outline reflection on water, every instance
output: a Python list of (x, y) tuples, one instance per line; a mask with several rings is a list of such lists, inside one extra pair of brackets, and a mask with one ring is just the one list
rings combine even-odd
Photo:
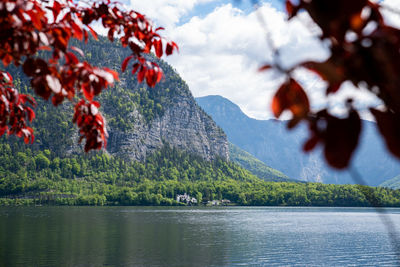
[[(218, 266), (249, 265), (280, 266), (284, 265), (313, 266), (396, 266), (395, 252), (391, 246), (386, 229), (382, 225), (378, 216), (372, 209), (346, 208), (180, 208), (107, 207), (0, 207), (0, 266), (168, 266)], [(390, 209), (389, 214), (400, 231), (400, 209)]]

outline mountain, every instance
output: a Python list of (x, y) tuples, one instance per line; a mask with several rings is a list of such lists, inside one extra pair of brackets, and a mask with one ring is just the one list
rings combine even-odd
[[(0, 205), (34, 205), (38, 204), (69, 205), (183, 205), (176, 200), (176, 195), (186, 193), (200, 201), (228, 199), (239, 205), (308, 205), (369, 206), (358, 186), (345, 185), (340, 186), (311, 183), (278, 183), (264, 181), (228, 159), (229, 155), (227, 138), (223, 131), (195, 102), (186, 84), (172, 68), (162, 61), (158, 60), (165, 73), (165, 79), (154, 88), (149, 88), (144, 84), (140, 84), (128, 73), (121, 74), (119, 83), (103, 92), (98, 98), (102, 104), (101, 109), (108, 122), (107, 128), (110, 135), (106, 149), (85, 154), (77, 142), (77, 129), (71, 122), (73, 106), (67, 102), (56, 108), (46, 101), (38, 100), (38, 106), (35, 111), (37, 117), (33, 124), (36, 138), (33, 145), (27, 145), (14, 136), (2, 136), (0, 143)], [(74, 44), (82, 49), (90, 63), (119, 70), (120, 62), (128, 53), (117, 44), (110, 44), (101, 37), (99, 42), (89, 41), (88, 45)], [(233, 149), (234, 159), (246, 165), (261, 177), (266, 175), (283, 175), (266, 167), (242, 151)], [(400, 191), (370, 188), (370, 192), (379, 191), (385, 206), (399, 206)], [(9, 67), (16, 85), (22, 93), (29, 93), (29, 81), (16, 67)], [(264, 176), (270, 179), (276, 179), (271, 176)]]
[[(259, 120), (250, 118), (244, 114), (238, 106), (227, 99), (220, 96), (204, 96), (196, 99), (199, 105), (211, 116), (227, 135), (230, 142), (250, 153), (270, 167), (285, 173), (288, 177), (308, 181), (339, 184), (354, 183), (349, 171), (338, 171), (331, 168), (324, 162), (321, 149), (306, 154), (302, 152), (302, 145), (308, 134), (306, 126), (301, 125), (290, 131), (286, 129), (286, 123), (278, 120)], [(375, 122), (363, 121), (363, 131), (360, 140), (360, 145), (356, 152), (352, 161), (352, 168), (358, 172), (366, 181), (370, 185), (375, 186), (400, 173), (400, 166), (399, 161), (395, 159), (387, 152), (377, 131)]]
[[(93, 65), (111, 68), (120, 72), (120, 81), (112, 88), (105, 89), (97, 99), (102, 105), (101, 110), (107, 121), (108, 138), (107, 153), (124, 159), (144, 161), (146, 156), (155, 152), (167, 144), (178, 149), (201, 156), (204, 160), (212, 160), (217, 158), (228, 159), (228, 143), (225, 134), (214, 122), (196, 103), (187, 85), (173, 69), (165, 62), (150, 55), (150, 60), (155, 61), (160, 65), (164, 72), (164, 79), (154, 88), (147, 87), (146, 83), (139, 83), (134, 75), (128, 70), (122, 74), (120, 70), (120, 65), (123, 59), (129, 55), (129, 49), (123, 48), (118, 42), (110, 43), (105, 37), (100, 37), (99, 42), (92, 39), (86, 44), (77, 41), (71, 44), (77, 46), (84, 52), (85, 58)], [(67, 102), (56, 108), (45, 101), (39, 100), (39, 105), (35, 111), (37, 116), (33, 126), (35, 130), (36, 141), (33, 147), (39, 149), (49, 149), (59, 156), (82, 153), (82, 149), (78, 142), (78, 131), (72, 123), (72, 104)], [(21, 92), (29, 92), (28, 88), (29, 80), (17, 69), (12, 66), (9, 70), (21, 88)]]
[(379, 185), (381, 187), (385, 187), (395, 189), (400, 189), (400, 175), (397, 175), (397, 176), (384, 182)]
[(255, 175), (260, 178), (266, 181), (283, 182), (300, 182), (297, 180), (291, 179), (281, 172), (271, 168), (267, 166), (267, 165), (256, 158), (249, 153), (230, 143), (229, 144), (229, 154), (230, 160), (242, 167), (248, 170)]

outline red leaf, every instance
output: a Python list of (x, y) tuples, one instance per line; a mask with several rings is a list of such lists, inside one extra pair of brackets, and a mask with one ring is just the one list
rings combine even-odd
[(98, 40), (97, 34), (88, 24), (87, 26), (90, 31), (92, 35), (95, 39), (96, 40)]
[(142, 48), (140, 46), (133, 42), (130, 42), (129, 44), (130, 48), (134, 53), (138, 55), (142, 52)]
[(150, 53), (151, 48), (152, 44), (152, 42), (148, 41), (150, 42), (147, 42), (143, 50), (143, 53)]
[(146, 72), (146, 68), (142, 66), (141, 67), (137, 75), (137, 78), (139, 82), (142, 82), (144, 79)]
[(83, 29), (76, 24), (75, 22), (71, 21), (71, 26), (74, 31), (74, 35), (77, 39), (82, 40), (83, 40)]
[(172, 54), (174, 49), (178, 50), (179, 49), (176, 43), (174, 42), (169, 42), (168, 44), (167, 42), (166, 51), (166, 55), (168, 56)]
[(163, 54), (163, 50), (162, 43), (161, 39), (159, 40), (155, 40), (153, 43), (155, 48), (156, 56), (159, 58), (161, 58)]
[(315, 147), (318, 143), (320, 140), (318, 136), (315, 135), (313, 136), (304, 144), (303, 149), (306, 152), (308, 152), (315, 148)]
[(50, 51), (53, 50), (48, 46), (41, 46), (37, 48), (39, 49), (37, 50), (41, 50)]
[(126, 57), (123, 62), (122, 65), (121, 70), (122, 68), (122, 72), (124, 72), (126, 69), (127, 65), (129, 61), (129, 60), (133, 58), (133, 55)]
[(288, 16), (288, 18), (289, 20), (295, 16), (296, 16), (300, 8), (302, 3), (301, 2), (300, 0), (300, 5), (296, 5), (296, 7), (290, 0), (286, 0), (286, 9)]
[(87, 103), (82, 99), (74, 108), (75, 112), (74, 115), (73, 122), (77, 124), (80, 129), (79, 131), (81, 135), (79, 141), (80, 142), (84, 139), (86, 139), (85, 148), (86, 153), (92, 149), (101, 149), (102, 146), (106, 147), (106, 140), (107, 134), (105, 122), (104, 117), (100, 113), (98, 109), (101, 104), (95, 101)]
[(282, 113), (286, 108), (285, 99), (284, 95), (286, 90), (287, 85), (286, 83), (282, 85), (281, 86), (276, 93), (273, 98), (271, 108), (273, 113), (276, 118), (279, 118)]
[(27, 13), (31, 19), (32, 22), (35, 28), (40, 31), (42, 30), (42, 24), (40, 18), (37, 13), (33, 12), (33, 9), (26, 11), (26, 15)]
[(35, 107), (37, 103), (36, 102), (34, 98), (28, 95), (24, 94), (20, 94), (19, 97), (19, 101), (24, 104), (27, 102), (29, 103), (34, 107)]
[(4, 127), (0, 127), (0, 137), (4, 135), (4, 132), (5, 134), (8, 130), (8, 126), (2, 126)]
[(12, 61), (12, 59), (13, 59), (11, 55), (7, 54), (3, 57), (2, 61), (4, 65), (4, 66), (8, 66)]
[(369, 109), (374, 116), (376, 120), (379, 130), (383, 136), (385, 141), (386, 145), (391, 153), (397, 157), (400, 158), (400, 115), (396, 113), (394, 113), (387, 111), (381, 111), (374, 109)]
[(293, 11), (294, 7), (290, 0), (286, 0), (286, 10), (289, 16), (289, 18), (293, 16)]
[(53, 94), (52, 101), (53, 105), (56, 106), (57, 106), (62, 103), (65, 97), (61, 94), (55, 94), (54, 96)]
[(119, 81), (119, 77), (118, 72), (115, 71), (111, 69), (104, 67), (103, 69), (109, 73), (113, 76), (114, 80)]
[(272, 66), (268, 64), (267, 64), (263, 66), (258, 69), (258, 71), (261, 71), (259, 72), (267, 70), (272, 68)]
[(323, 79), (328, 82), (327, 94), (328, 93), (332, 93), (336, 92), (344, 81), (345, 79), (344, 73), (345, 75), (345, 73), (342, 67), (335, 64), (332, 58), (324, 62), (306, 62), (302, 64), (301, 65), (312, 71), (316, 73)]
[(27, 128), (21, 130), (24, 136), (24, 141), (27, 145), (29, 142), (33, 143), (34, 141), (33, 129), (29, 127), (25, 127)]
[(32, 58), (28, 58), (24, 63), (23, 65), (23, 69), (24, 73), (28, 76), (33, 76), (35, 74), (36, 66), (35, 62)]
[(84, 37), (85, 45), (87, 43), (88, 39), (88, 34), (86, 30), (84, 32)]
[(54, 1), (52, 10), (54, 19), (54, 21), (56, 21), (61, 9), (61, 6), (59, 2), (58, 1)]
[(78, 58), (72, 53), (71, 52), (67, 52), (66, 54), (65, 52), (66, 60), (67, 64), (78, 64), (79, 62)]
[(140, 66), (140, 64), (139, 63), (135, 63), (133, 66), (132, 73), (132, 75), (134, 75)]
[(351, 110), (348, 118), (343, 119), (339, 119), (332, 116), (327, 117), (327, 125), (325, 133), (324, 138), (325, 145), (324, 152), (325, 157), (330, 165), (335, 168), (342, 169), (347, 167), (354, 151), (358, 144), (359, 137), (362, 127), (360, 118), (358, 114), (355, 110)]
[(93, 101), (90, 103), (98, 108), (100, 108), (100, 103), (96, 101)]
[(82, 91), (84, 95), (87, 100), (92, 101), (93, 97), (94, 96), (92, 91), (89, 85), (85, 84), (83, 85), (82, 86)]
[(292, 112), (293, 116), (299, 118), (306, 116), (309, 111), (310, 107), (307, 95), (302, 88), (294, 79), (290, 79), (290, 80), (283, 84), (278, 90), (273, 98), (272, 103), (272, 110), (274, 114), (277, 119), (282, 113), (282, 112), (288, 109)]
[(51, 90), (47, 87), (47, 83), (42, 75), (31, 80), (31, 84), (36, 94), (37, 94), (46, 100), (48, 100), (51, 94)]
[(168, 42), (166, 48), (166, 53), (167, 55), (171, 55), (173, 50), (173, 48)]
[(8, 72), (6, 72), (6, 74), (8, 78), (8, 82), (12, 83), (13, 81), (13, 79), (10, 73)]
[(108, 38), (112, 43), (114, 40), (114, 29), (111, 28), (108, 32)]
[(154, 69), (149, 69), (146, 74), (146, 80), (147, 84), (151, 87), (154, 87), (155, 86), (157, 77), (155, 72)]
[(32, 121), (35, 117), (35, 113), (34, 112), (30, 107), (26, 107), (27, 115), (28, 115), (28, 119), (31, 123)]
[(84, 53), (83, 52), (80, 48), (73, 46), (71, 46), (71, 50), (73, 50), (77, 52), (83, 57), (84, 57)]
[(156, 82), (159, 83), (161, 80), (163, 76), (163, 73), (161, 69), (159, 68), (158, 67), (157, 74), (157, 78)]

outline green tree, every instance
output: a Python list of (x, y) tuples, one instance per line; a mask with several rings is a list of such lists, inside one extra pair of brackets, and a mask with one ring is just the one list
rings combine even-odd
[(48, 168), (50, 165), (50, 161), (43, 153), (39, 153), (35, 158), (35, 162), (36, 166), (39, 170)]

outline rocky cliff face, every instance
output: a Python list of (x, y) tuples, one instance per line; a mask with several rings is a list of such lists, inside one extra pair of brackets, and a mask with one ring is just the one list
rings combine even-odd
[(119, 98), (134, 103), (133, 111), (127, 113), (115, 110), (118, 105), (115, 101), (104, 101), (104, 111), (109, 118), (121, 117), (133, 127), (122, 127), (109, 125), (109, 139), (107, 149), (109, 153), (126, 159), (143, 161), (145, 157), (167, 144), (178, 149), (199, 155), (206, 160), (212, 160), (218, 157), (229, 160), (229, 148), (227, 138), (222, 129), (216, 125), (212, 118), (201, 109), (193, 97), (187, 85), (179, 76), (174, 69), (163, 61), (158, 61), (164, 72), (164, 80), (154, 88), (147, 87), (145, 83), (139, 83), (130, 75), (124, 75), (117, 89), (122, 92)]
[(212, 160), (218, 157), (228, 160), (228, 142), (225, 134), (206, 113), (202, 111), (195, 102), (192, 96), (187, 94), (175, 96), (172, 100), (172, 104), (167, 107), (161, 116), (155, 118), (148, 123), (144, 118), (137, 110), (131, 114), (135, 122), (133, 130), (127, 131), (121, 131), (117, 129), (109, 129), (109, 142), (107, 150), (110, 154), (129, 159), (143, 161), (147, 155), (157, 150), (166, 144), (188, 152), (197, 154), (207, 160)]

